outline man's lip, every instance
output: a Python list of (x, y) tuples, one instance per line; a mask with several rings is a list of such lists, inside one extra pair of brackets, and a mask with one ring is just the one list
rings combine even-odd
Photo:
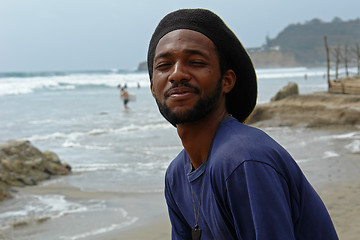
[(171, 97), (172, 96), (185, 94), (190, 93), (197, 93), (197, 90), (195, 88), (185, 87), (181, 86), (183, 87), (176, 87), (168, 90), (166, 94), (167, 97)]

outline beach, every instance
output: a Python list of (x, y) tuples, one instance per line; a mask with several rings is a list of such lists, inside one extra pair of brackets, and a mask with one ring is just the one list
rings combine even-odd
[[(23, 74), (0, 77), (0, 109), (4, 117), (0, 118), (0, 144), (10, 140), (27, 140), (42, 151), (51, 150), (72, 167), (72, 173), (67, 176), (53, 177), (36, 185), (13, 189), (13, 199), (0, 202), (0, 239), (32, 240), (43, 239), (75, 240), (88, 239), (92, 240), (123, 239), (170, 239), (170, 224), (163, 192), (166, 167), (182, 148), (175, 128), (160, 115), (149, 89), (148, 77), (146, 73), (108, 71), (104, 72), (71, 72), (39, 74)], [(359, 100), (350, 95), (326, 95), (327, 85), (323, 69), (292, 68), (288, 69), (258, 69), (259, 95), (257, 109), (247, 123), (263, 130), (282, 145), (294, 158), (310, 182), (325, 202), (339, 235), (340, 239), (356, 239), (358, 234), (359, 196), (360, 184), (359, 161), (360, 157)], [(280, 101), (270, 102), (271, 97), (288, 82), (297, 82), (301, 94)], [(136, 95), (136, 100), (129, 102), (129, 109), (124, 110), (117, 85), (127, 83), (129, 93)], [(309, 77), (304, 79), (304, 73)]]
[[(331, 216), (340, 239), (347, 240), (357, 240), (360, 233), (359, 223), (360, 219), (360, 152), (345, 154), (336, 158), (327, 158), (317, 161), (298, 163), (324, 202)], [(122, 195), (112, 192), (87, 192), (80, 189), (66, 185), (55, 183), (18, 189), (20, 192), (38, 195), (57, 194), (63, 195), (70, 200), (93, 200), (112, 202), (118, 204), (131, 202), (132, 206), (126, 208), (134, 210), (128, 214), (140, 216), (141, 220), (127, 227), (102, 234), (89, 235), (84, 239), (99, 240), (124, 240), (128, 239), (147, 240), (161, 240), (170, 239), (170, 223), (167, 214), (166, 205), (162, 192), (149, 194), (126, 194)], [(342, 128), (337, 126), (336, 130), (325, 130), (333, 132), (334, 136), (340, 136), (341, 132), (345, 134), (349, 132), (349, 126)], [(152, 213), (148, 210), (153, 207), (162, 210)], [(292, 131), (303, 131), (302, 128), (293, 127)], [(268, 125), (265, 129), (269, 129)]]
[[(95, 229), (88, 228), (87, 234), (69, 235), (66, 239), (113, 240), (138, 239), (155, 240), (170, 239), (170, 222), (168, 218), (165, 201), (162, 193), (139, 194), (135, 193), (120, 194), (112, 192), (85, 192), (78, 188), (67, 185), (55, 183), (15, 189), (25, 194), (38, 195), (47, 195), (56, 194), (64, 196), (70, 201), (95, 201), (111, 203), (117, 206), (126, 206), (129, 215), (135, 215), (139, 217), (134, 224), (130, 224), (119, 229)], [(49, 219), (38, 219), (33, 223), (18, 223), (13, 227), (19, 230), (24, 229), (24, 231), (16, 234), (22, 235), (27, 233), (32, 225), (45, 225), (52, 221)], [(81, 225), (82, 217), (76, 218), (56, 219), (58, 226), (75, 227)], [(108, 226), (117, 223), (116, 214), (107, 211)], [(95, 212), (87, 217), (102, 219), (100, 212)], [(50, 233), (47, 239), (52, 239)], [(39, 229), (41, 232), (46, 226)], [(48, 225), (50, 229), (53, 223)], [(6, 237), (2, 239), (8, 239)], [(59, 239), (55, 237), (54, 239)]]

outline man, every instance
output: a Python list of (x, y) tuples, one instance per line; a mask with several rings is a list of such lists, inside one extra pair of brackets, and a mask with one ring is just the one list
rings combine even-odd
[(129, 94), (125, 88), (123, 86), (121, 89), (121, 93), (120, 95), (123, 100), (124, 108), (127, 109), (128, 109), (127, 102), (128, 104), (129, 98)]
[(198, 9), (184, 9), (170, 13), (161, 20), (150, 41), (148, 53), (148, 66), (151, 83), (151, 90), (161, 113), (168, 121), (176, 127), (184, 148), (167, 169), (165, 183), (165, 195), (172, 227), (172, 239), (214, 239), (218, 240), (241, 239), (327, 239), (338, 239), (331, 220), (323, 203), (290, 155), (278, 144), (262, 131), (243, 124), (255, 106), (257, 95), (256, 74), (249, 56), (235, 35), (218, 16), (208, 10)]

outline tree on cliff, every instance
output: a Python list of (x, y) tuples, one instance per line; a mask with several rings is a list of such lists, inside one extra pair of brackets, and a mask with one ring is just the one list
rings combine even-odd
[(350, 46), (360, 42), (360, 19), (346, 21), (342, 21), (340, 18), (336, 17), (330, 22), (324, 22), (321, 20), (316, 18), (306, 22), (303, 24), (291, 24), (282, 31), (273, 39), (267, 38), (266, 41), (266, 47), (269, 49), (276, 46), (280, 46), (280, 51), (285, 53), (289, 52), (293, 53), (297, 62), (301, 64), (307, 65), (320, 64), (326, 61), (323, 39), (325, 35), (328, 37), (329, 45), (335, 46), (339, 44), (344, 45), (346, 44)]

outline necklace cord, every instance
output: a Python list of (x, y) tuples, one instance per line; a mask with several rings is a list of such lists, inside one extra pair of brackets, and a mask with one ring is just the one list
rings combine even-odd
[[(192, 196), (192, 200), (194, 212), (195, 220), (195, 228), (198, 228), (198, 219), (199, 221), (200, 211), (201, 201), (203, 190), (204, 184), (204, 180), (206, 168), (206, 163), (208, 162), (205, 162), (205, 165), (203, 174), (202, 178), (200, 194), (199, 199), (198, 208), (196, 212), (196, 209), (194, 197), (194, 193), (191, 183), (190, 185)], [(191, 168), (191, 164), (190, 162), (190, 166)]]

